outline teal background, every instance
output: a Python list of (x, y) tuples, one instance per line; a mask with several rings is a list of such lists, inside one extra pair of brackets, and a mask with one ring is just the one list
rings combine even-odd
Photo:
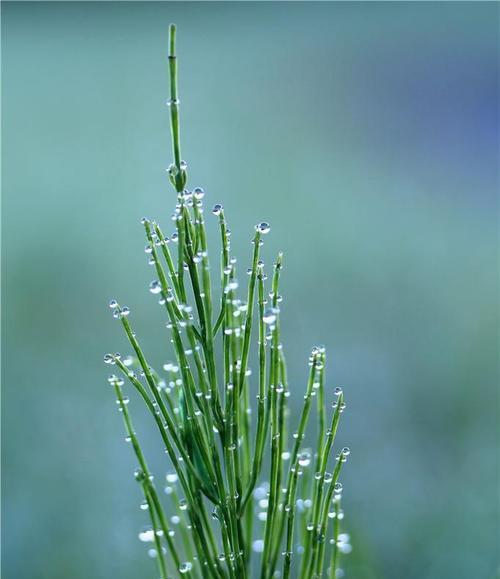
[[(2, 2), (2, 108), (3, 470), (3, 578), (8, 579), (94, 579), (156, 577), (156, 570), (136, 536), (145, 521), (133, 475), (134, 464), (101, 360), (105, 351), (128, 351), (119, 327), (106, 306), (112, 296), (131, 306), (134, 323), (154, 361), (169, 358), (161, 313), (147, 289), (152, 274), (146, 263), (140, 216), (157, 217), (169, 229), (174, 200), (164, 172), (170, 161), (167, 107), (167, 26), (172, 20), (178, 23), (183, 154), (190, 166), (190, 184), (205, 187), (208, 205), (223, 201), (233, 232), (233, 248), (243, 272), (250, 260), (252, 224), (264, 219), (273, 225), (263, 250), (269, 264), (278, 248), (285, 251), (283, 329), (295, 404), (301, 401), (310, 346), (320, 341), (328, 347), (331, 385), (343, 385), (348, 403), (338, 443), (350, 445), (353, 453), (343, 475), (347, 531), (351, 533), (354, 552), (345, 559), (346, 576), (355, 579), (491, 579), (498, 568), (498, 239), (498, 3), (94, 3)], [(160, 456), (149, 423), (133, 404), (138, 430), (151, 454)], [(212, 246), (217, 243), (215, 224), (209, 218)]]

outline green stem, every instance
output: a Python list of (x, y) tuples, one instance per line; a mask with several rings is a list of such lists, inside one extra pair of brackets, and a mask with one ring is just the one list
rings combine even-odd
[[(161, 527), (173, 558), (177, 569), (180, 567), (180, 560), (174, 544), (169, 532), (169, 528), (165, 518), (163, 510), (157, 496), (155, 488), (152, 482), (152, 478), (143, 453), (134, 430), (123, 394), (118, 381), (113, 384), (126, 429), (127, 435), (131, 442), (141, 470), (136, 476), (137, 480), (142, 483), (147, 491), (147, 495), (146, 500), (150, 499), (153, 505), (160, 522)], [(161, 556), (161, 549), (158, 555)]]
[(174, 24), (170, 24), (169, 56), (168, 54), (170, 81), (170, 99), (169, 104), (170, 108), (172, 147), (173, 149), (175, 173), (171, 175), (173, 183), (178, 193), (183, 191), (186, 181), (186, 172), (182, 165), (180, 143), (180, 131), (179, 104), (177, 84), (177, 67), (176, 44), (176, 28)]

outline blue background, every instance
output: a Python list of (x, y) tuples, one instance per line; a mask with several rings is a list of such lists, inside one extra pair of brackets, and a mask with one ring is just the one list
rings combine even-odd
[[(146, 288), (152, 276), (145, 261), (140, 216), (154, 216), (169, 229), (174, 200), (164, 169), (171, 162), (167, 108), (167, 27), (172, 20), (178, 24), (183, 153), (189, 164), (191, 184), (205, 187), (208, 204), (223, 201), (233, 232), (233, 249), (244, 272), (250, 260), (253, 223), (266, 219), (273, 226), (263, 251), (267, 263), (283, 248), (283, 340), (289, 359), (293, 403), (300, 404), (311, 344), (324, 343), (328, 349), (330, 386), (343, 385), (348, 404), (338, 442), (351, 446), (352, 456), (343, 475), (347, 529), (351, 534), (354, 551), (345, 561), (347, 576), (356, 579), (491, 579), (497, 571), (498, 523), (498, 238), (498, 3), (324, 3), (2, 2), (3, 143), (2, 258), (3, 309), (3, 578), (8, 579), (94, 579), (156, 577), (156, 571), (136, 536), (145, 520), (133, 475), (134, 465), (101, 360), (105, 351), (127, 350), (120, 328), (110, 317), (106, 301), (114, 296), (131, 306), (134, 322), (154, 360), (164, 361), (169, 355), (159, 308)], [(159, 455), (150, 424), (134, 405), (136, 421), (151, 456)], [(209, 220), (213, 261), (218, 256), (216, 224)]]

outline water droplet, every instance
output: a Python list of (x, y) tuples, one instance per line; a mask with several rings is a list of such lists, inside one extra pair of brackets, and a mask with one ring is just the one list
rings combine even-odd
[(268, 496), (268, 485), (262, 485), (257, 487), (254, 491), (253, 495), (256, 500), (259, 500)]
[(192, 568), (192, 563), (190, 562), (185, 562), (181, 564), (179, 568), (179, 573), (184, 574), (188, 573)]
[(123, 365), (127, 367), (131, 366), (133, 364), (133, 360), (132, 356), (125, 356), (122, 360)]
[(262, 553), (264, 549), (264, 542), (262, 539), (258, 539), (258, 540), (253, 541), (252, 546), (252, 550), (257, 553)]
[(256, 231), (257, 231), (262, 234), (265, 234), (269, 233), (270, 229), (270, 227), (269, 223), (265, 222), (261, 222), (255, 226)]
[(311, 454), (310, 452), (306, 450), (299, 454), (298, 459), (298, 464), (302, 467), (308, 467), (311, 461)]
[(134, 476), (136, 480), (136, 481), (141, 482), (145, 480), (146, 478), (145, 473), (140, 469), (136, 469), (134, 472)]
[(114, 309), (118, 307), (118, 302), (115, 300), (113, 299), (109, 301), (109, 304), (108, 304), (111, 309)]
[(274, 308), (270, 308), (265, 310), (264, 314), (262, 319), (265, 324), (270, 325), (274, 323), (276, 321), (278, 310)]
[(153, 294), (159, 294), (162, 290), (162, 288), (160, 282), (156, 280), (154, 280), (150, 283), (149, 287), (149, 291)]
[(155, 536), (154, 531), (152, 528), (148, 528), (141, 531), (138, 536), (140, 541), (145, 542), (153, 542)]
[(201, 187), (197, 187), (193, 189), (193, 194), (195, 198), (195, 199), (200, 200), (204, 198), (205, 194), (204, 190)]
[(212, 210), (212, 213), (215, 215), (220, 215), (223, 209), (223, 206), (220, 204), (215, 204)]

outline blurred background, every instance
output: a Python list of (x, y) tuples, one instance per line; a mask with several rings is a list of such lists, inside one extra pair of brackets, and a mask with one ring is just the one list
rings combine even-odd
[[(113, 296), (131, 307), (135, 325), (154, 361), (170, 358), (162, 315), (147, 288), (153, 274), (146, 261), (140, 216), (156, 217), (170, 231), (174, 198), (164, 171), (171, 159), (168, 128), (167, 29), (171, 21), (178, 23), (183, 154), (189, 165), (191, 184), (205, 187), (207, 205), (223, 201), (233, 231), (232, 244), (243, 272), (249, 265), (253, 224), (266, 219), (273, 226), (263, 251), (269, 265), (279, 248), (285, 252), (283, 326), (293, 400), (300, 404), (311, 346), (321, 342), (328, 348), (330, 386), (343, 385), (348, 404), (338, 442), (350, 446), (353, 453), (343, 475), (346, 530), (350, 533), (354, 552), (343, 560), (347, 578), (361, 579), (491, 579), (498, 568), (498, 241), (498, 3), (322, 3), (2, 2), (3, 143), (2, 260), (3, 319), (3, 578), (9, 579), (94, 579), (156, 577), (156, 570), (136, 536), (145, 519), (133, 473), (135, 466), (101, 359), (106, 351), (128, 352), (121, 330), (106, 306)], [(134, 400), (131, 406), (146, 447), (161, 458), (152, 429)], [(217, 242), (216, 222), (207, 217), (213, 248)], [(159, 476), (166, 466), (153, 460)]]

